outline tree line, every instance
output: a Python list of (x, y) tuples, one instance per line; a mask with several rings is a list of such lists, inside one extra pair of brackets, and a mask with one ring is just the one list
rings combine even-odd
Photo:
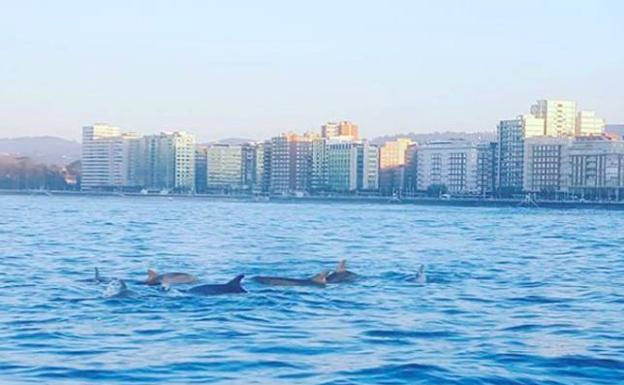
[(81, 164), (79, 160), (71, 163), (66, 166), (50, 165), (36, 162), (27, 157), (8, 155), (0, 155), (0, 189), (33, 189), (56, 190), (78, 190), (80, 186)]

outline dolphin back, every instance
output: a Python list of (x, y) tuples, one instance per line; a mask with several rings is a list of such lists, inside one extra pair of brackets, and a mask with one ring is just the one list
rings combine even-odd
[(244, 274), (240, 274), (234, 278), (227, 283), (225, 285), (233, 289), (238, 289), (243, 290), (245, 289), (242, 289), (241, 283), (242, 279), (246, 276)]
[(191, 293), (203, 295), (213, 295), (235, 293), (244, 293), (248, 292), (241, 286), (241, 281), (245, 276), (242, 274), (236, 277), (225, 284), (207, 284), (193, 287), (188, 291)]

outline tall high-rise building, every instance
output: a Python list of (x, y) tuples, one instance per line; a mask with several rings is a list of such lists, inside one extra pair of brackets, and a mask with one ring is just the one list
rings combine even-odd
[(305, 192), (310, 190), (310, 186), (312, 171), (312, 141), (318, 137), (317, 135), (309, 134), (300, 135), (292, 133), (287, 133), (271, 139), (271, 167), (270, 188), (271, 192), (276, 193)]
[(255, 174), (253, 186), (253, 190), (257, 192), (268, 192), (270, 188), (271, 166), (271, 141), (265, 141), (255, 144)]
[(342, 121), (338, 122), (329, 122), (321, 127), (321, 135), (323, 138), (344, 137), (349, 138), (355, 140), (359, 139), (359, 130), (357, 125), (349, 121)]
[(175, 162), (174, 155), (173, 144), (171, 136), (163, 133), (156, 135), (148, 135), (143, 138), (141, 144), (141, 158), (140, 175), (142, 175), (142, 185), (149, 189), (153, 189), (166, 190), (173, 189), (175, 180), (174, 171)]
[(320, 192), (329, 190), (328, 169), (328, 139), (323, 137), (317, 138), (312, 141), (312, 165), (310, 186), (311, 192)]
[(184, 132), (163, 133), (156, 135), (150, 135), (143, 138), (141, 145), (141, 164), (140, 169), (143, 176), (143, 185), (148, 188), (182, 191), (194, 191), (195, 185), (195, 136)]
[(243, 185), (244, 190), (252, 190), (256, 182), (256, 163), (257, 161), (256, 144), (250, 143), (246, 143), (241, 145), (242, 153), (242, 163)]
[(207, 165), (207, 186), (208, 190), (241, 190), (246, 188), (245, 181), (245, 159), (247, 151), (240, 145), (214, 144), (207, 147), (206, 151)]
[(174, 188), (180, 191), (194, 191), (195, 179), (195, 136), (187, 133), (178, 131), (173, 133), (174, 155), (175, 165), (174, 163), (175, 179)]
[(418, 158), (417, 154), (418, 148), (418, 144), (415, 143), (408, 146), (405, 153), (405, 162), (403, 180), (403, 191), (407, 194), (412, 195), (417, 192), (418, 188), (417, 182), (418, 174)]
[(363, 141), (357, 145), (357, 188), (359, 191), (370, 192), (377, 192), (379, 189), (379, 148), (367, 141)]
[(202, 193), (206, 192), (207, 186), (207, 150), (206, 146), (197, 145), (195, 153), (195, 192)]
[(514, 119), (501, 121), (497, 127), (498, 145), (498, 152), (497, 159), (498, 163), (497, 172), (497, 191), (503, 195), (508, 195), (521, 192), (523, 185), (524, 145), (525, 138), (544, 135), (544, 119), (535, 117), (530, 115), (522, 115)]
[(345, 192), (351, 192), (357, 190), (357, 147), (356, 143), (348, 141), (330, 141), (327, 145), (327, 164), (328, 188), (330, 191)]
[(133, 185), (137, 150), (135, 140), (139, 137), (135, 134), (120, 132), (119, 128), (105, 124), (100, 123), (83, 128), (82, 161), (82, 181), (81, 186), (83, 190), (100, 189), (110, 189), (126, 187)]
[(577, 116), (576, 107), (576, 103), (572, 101), (558, 100), (538, 100), (531, 108), (531, 114), (537, 118), (544, 120), (544, 130), (542, 135), (559, 137), (562, 136), (574, 136), (576, 131), (576, 120)]
[(398, 138), (398, 139), (384, 143), (379, 150), (380, 161), (379, 165), (380, 169), (380, 192), (384, 195), (390, 195), (402, 190), (404, 177), (404, 169), (406, 161), (406, 152), (409, 146), (413, 144), (412, 140), (408, 138)]
[(498, 142), (486, 142), (477, 144), (477, 191), (482, 197), (494, 195), (496, 191), (496, 182), (498, 162), (497, 160), (498, 154)]
[(444, 189), (452, 193), (458, 194), (477, 193), (477, 146), (467, 141), (457, 140), (433, 141), (420, 146), (417, 153), (418, 159), (418, 175), (417, 179), (418, 189), (422, 191), (427, 190), (433, 187)]
[(597, 116), (594, 111), (579, 111), (577, 117), (576, 121), (576, 125), (575, 136), (580, 136), (603, 135), (605, 128), (605, 120)]

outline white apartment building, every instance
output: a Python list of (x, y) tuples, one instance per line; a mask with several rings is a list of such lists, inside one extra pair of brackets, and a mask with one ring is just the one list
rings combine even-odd
[(136, 157), (136, 141), (139, 137), (135, 134), (127, 133), (122, 134), (118, 128), (107, 124), (99, 123), (90, 126), (83, 127), (82, 160), (82, 179), (81, 186), (82, 190), (101, 189), (112, 189), (132, 185), (134, 176)]
[(174, 162), (174, 188), (183, 191), (194, 191), (195, 185), (195, 147), (196, 141), (194, 135), (182, 131), (178, 131), (171, 134), (173, 138)]
[(361, 191), (377, 191), (379, 188), (379, 149), (377, 146), (372, 144), (367, 141), (364, 141), (357, 145), (357, 152), (358, 156), (357, 163), (357, 189)]
[(418, 148), (417, 155), (418, 168), (417, 181), (418, 190), (425, 191), (431, 186), (440, 185), (444, 185), (450, 193), (460, 194), (465, 193), (477, 193), (477, 146), (464, 140), (446, 140), (444, 141), (435, 141), (422, 145)]

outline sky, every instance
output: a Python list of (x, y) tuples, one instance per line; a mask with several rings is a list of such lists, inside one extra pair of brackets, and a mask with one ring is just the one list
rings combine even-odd
[(594, 110), (609, 123), (624, 123), (624, 2), (619, 0), (413, 1), (183, 1), (64, 1), (0, 0), (0, 137), (51, 135), (79, 140), (82, 126), (103, 121), (140, 134), (181, 129), (195, 134), (202, 140), (236, 137), (261, 139), (286, 131), (318, 130), (325, 121), (350, 120), (358, 124), (362, 135), (370, 138), (393, 133), (447, 131), (494, 131), (499, 120), (525, 113), (536, 99), (559, 98), (575, 100), (582, 109)]

